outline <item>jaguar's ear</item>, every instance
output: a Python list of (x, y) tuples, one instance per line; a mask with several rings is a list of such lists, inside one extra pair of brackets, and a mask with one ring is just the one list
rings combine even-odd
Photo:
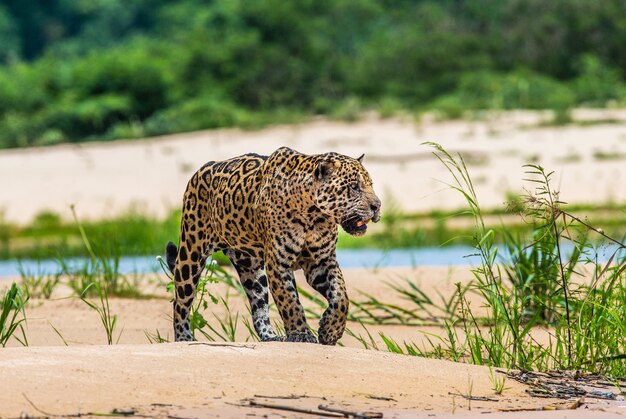
[(365, 155), (364, 153), (355, 160), (359, 161), (361, 164), (363, 161), (363, 159)]
[(334, 168), (334, 163), (330, 160), (324, 159), (326, 160), (321, 160), (316, 168), (314, 173), (317, 180), (322, 180), (329, 177), (332, 172), (333, 172)]

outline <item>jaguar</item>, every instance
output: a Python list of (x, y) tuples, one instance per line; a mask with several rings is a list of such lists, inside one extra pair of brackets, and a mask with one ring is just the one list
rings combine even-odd
[[(174, 277), (175, 295), (173, 306), (173, 323), (176, 342), (194, 340), (189, 317), (197, 286), (208, 257), (221, 250), (231, 261), (249, 300), (254, 328), (262, 341), (316, 342), (334, 346), (344, 333), (349, 305), (345, 282), (336, 257), (336, 246), (339, 226), (350, 235), (360, 236), (366, 233), (369, 222), (379, 222), (381, 215), (381, 202), (374, 191), (371, 177), (362, 164), (364, 155), (354, 158), (332, 152), (313, 155), (307, 155), (283, 146), (268, 156), (248, 154), (222, 161), (208, 162), (192, 175), (184, 194), (179, 240), (179, 245), (169, 242), (166, 247), (166, 262)], [(325, 298), (328, 304), (319, 322), (317, 338), (308, 326), (295, 282), (294, 271), (302, 268), (308, 284)], [(271, 326), (269, 313), (269, 293), (271, 293), (285, 328), (286, 336), (279, 336)]]

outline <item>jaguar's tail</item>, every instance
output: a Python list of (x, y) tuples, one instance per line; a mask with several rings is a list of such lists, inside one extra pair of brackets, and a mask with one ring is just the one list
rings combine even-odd
[(167, 265), (169, 269), (173, 274), (174, 272), (178, 250), (177, 246), (172, 242), (168, 242), (166, 246), (166, 259)]

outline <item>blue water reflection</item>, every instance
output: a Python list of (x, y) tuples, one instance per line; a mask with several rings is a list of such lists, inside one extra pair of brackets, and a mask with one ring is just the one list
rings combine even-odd
[[(415, 266), (427, 265), (432, 266), (445, 266), (468, 265), (479, 261), (476, 257), (467, 257), (475, 252), (471, 247), (459, 246), (449, 246), (451, 247), (406, 249), (391, 249), (387, 250), (375, 249), (339, 249), (337, 253), (340, 266), (346, 268), (361, 267), (365, 268)], [(23, 271), (33, 274), (53, 274), (59, 271), (59, 264), (53, 260), (24, 260), (20, 261), (9, 260), (0, 262), (0, 276), (18, 276), (20, 272), (20, 265)], [(143, 256), (139, 257), (121, 257), (119, 271), (124, 274), (133, 273), (146, 273), (155, 272), (160, 270), (159, 264), (155, 257)], [(76, 268), (82, 265), (86, 260), (79, 258), (70, 258), (66, 260), (67, 266)]]
[[(475, 266), (480, 264), (480, 259), (474, 248), (467, 246), (449, 246), (443, 247), (404, 249), (338, 249), (337, 254), (340, 265), (344, 268), (373, 268), (396, 267), (435, 266)], [(33, 274), (53, 274), (59, 271), (59, 264), (53, 260), (36, 261), (32, 260), (10, 261), (0, 261), (0, 277), (15, 276), (20, 275), (20, 266), (23, 271)], [(119, 270), (121, 274), (137, 273), (147, 273), (160, 271), (159, 263), (155, 257), (147, 256), (139, 257), (121, 257)], [(601, 247), (593, 257), (597, 257), (599, 261), (607, 261), (615, 249), (610, 247)], [(85, 263), (85, 259), (77, 258), (71, 258), (65, 261), (70, 268), (77, 268)], [(510, 261), (510, 256), (500, 248), (498, 261)], [(565, 254), (570, 253), (573, 247), (566, 245), (561, 248)], [(626, 252), (621, 252), (622, 258)]]

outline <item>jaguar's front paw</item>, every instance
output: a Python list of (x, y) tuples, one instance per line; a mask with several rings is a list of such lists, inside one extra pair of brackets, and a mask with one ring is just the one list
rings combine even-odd
[(341, 337), (343, 333), (343, 329), (335, 330), (330, 329), (325, 327), (320, 327), (319, 332), (318, 330), (319, 343), (324, 345), (335, 346), (338, 341)]
[(196, 340), (189, 330), (178, 333), (175, 334), (175, 341), (178, 342), (192, 342), (196, 341)]
[(338, 338), (334, 336), (330, 335), (326, 335), (320, 334), (319, 337), (319, 343), (324, 345), (333, 346), (337, 344)]
[(317, 343), (319, 343), (317, 339), (312, 333), (308, 332), (296, 332), (288, 335), (286, 341), (291, 342)]
[(288, 339), (287, 338), (286, 336), (275, 336), (271, 337), (267, 337), (262, 339), (263, 342), (284, 342)]

